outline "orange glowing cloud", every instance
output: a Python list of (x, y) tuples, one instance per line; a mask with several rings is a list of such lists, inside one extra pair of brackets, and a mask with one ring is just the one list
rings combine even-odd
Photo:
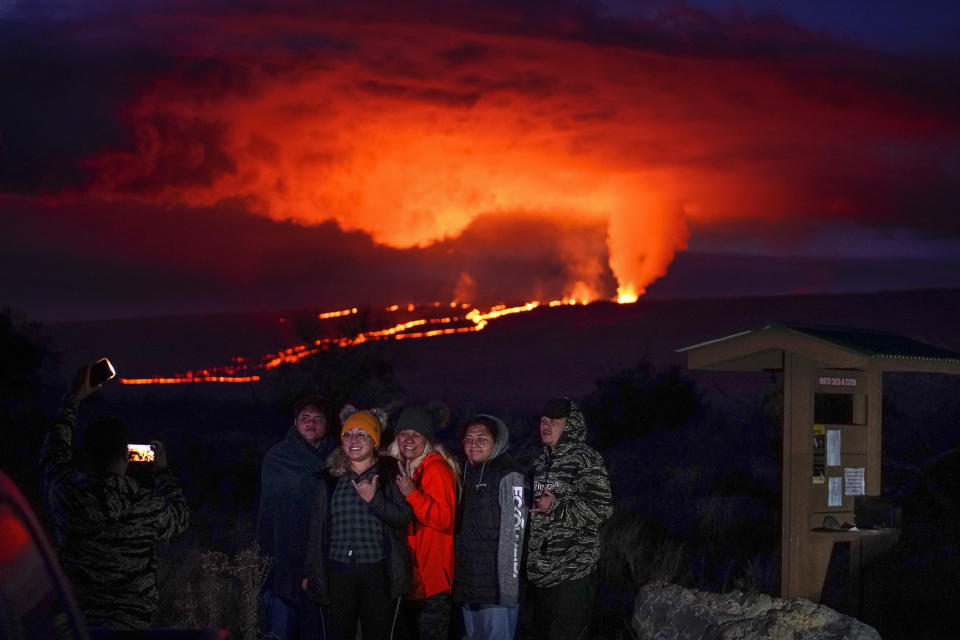
[[(570, 40), (410, 23), (275, 15), (227, 20), (178, 32), (176, 43), (185, 53), (183, 67), (157, 80), (124, 114), (137, 142), (134, 149), (102, 153), (85, 161), (97, 177), (87, 192), (102, 198), (139, 197), (156, 203), (210, 206), (227, 199), (243, 199), (250, 210), (269, 218), (309, 224), (335, 219), (343, 229), (367, 231), (377, 243), (399, 248), (423, 247), (460, 234), (480, 216), (503, 213), (601, 222), (607, 225), (607, 257), (578, 251), (576, 237), (565, 245), (565, 257), (573, 266), (565, 297), (587, 300), (610, 296), (600, 281), (608, 265), (617, 280), (617, 298), (632, 301), (667, 270), (675, 253), (687, 247), (689, 223), (741, 218), (771, 220), (798, 215), (867, 216), (870, 202), (850, 186), (898, 171), (905, 160), (877, 157), (870, 148), (886, 138), (905, 145), (926, 145), (940, 130), (935, 118), (917, 116), (917, 106), (890, 100), (882, 88), (839, 83), (825, 95), (813, 93), (810, 66), (830, 66), (830, 59), (775, 65), (743, 59), (718, 60), (662, 54), (624, 46), (597, 46)], [(311, 43), (297, 49), (277, 46), (286, 32)], [(476, 286), (467, 273), (457, 287), (462, 296)], [(176, 34), (176, 19), (165, 25)]]

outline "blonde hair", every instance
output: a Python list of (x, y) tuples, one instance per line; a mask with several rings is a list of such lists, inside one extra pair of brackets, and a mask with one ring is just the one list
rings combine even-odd
[(454, 458), (447, 452), (445, 447), (440, 443), (433, 444), (427, 438), (423, 453), (415, 459), (411, 461), (406, 461), (400, 453), (399, 448), (398, 437), (394, 439), (387, 449), (387, 454), (396, 459), (406, 467), (406, 471), (412, 476), (422, 462), (431, 452), (435, 451), (440, 454), (443, 459), (452, 470), (457, 481), (458, 488), (461, 472), (460, 466)]

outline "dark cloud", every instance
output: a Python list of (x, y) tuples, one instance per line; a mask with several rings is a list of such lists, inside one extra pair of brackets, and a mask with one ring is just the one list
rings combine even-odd
[(471, 73), (460, 76), (457, 82), (466, 86), (471, 86), (475, 87), (484, 93), (495, 93), (499, 92), (543, 98), (555, 94), (562, 84), (561, 80), (557, 76), (533, 71), (516, 72), (509, 70), (499, 69), (486, 75), (478, 73)]
[(579, 281), (597, 283), (604, 297), (612, 297), (616, 290), (616, 282), (607, 262), (606, 239), (606, 226), (598, 222), (503, 213), (478, 217), (458, 237), (436, 243), (426, 253), (439, 261), (445, 256), (449, 256), (455, 268), (468, 275), (476, 283), (477, 301), (498, 302), (537, 299), (559, 299), (571, 293), (570, 284)]
[[(366, 276), (364, 265), (382, 263), (396, 251), (375, 247), (366, 234), (342, 232), (334, 222), (308, 227), (290, 223), (276, 223), (247, 212), (240, 202), (228, 202), (213, 208), (155, 208), (131, 200), (112, 203), (88, 201), (79, 204), (48, 207), (22, 200), (4, 200), (3, 234), (15, 250), (2, 252), (2, 271), (17, 276), (5, 279), (0, 298), (15, 306), (32, 310), (45, 319), (123, 315), (154, 315), (189, 309), (207, 311), (288, 307), (334, 299), (356, 299)], [(389, 293), (385, 287), (372, 287), (380, 296)]]
[(26, 26), (13, 22), (0, 22), (0, 86), (5, 97), (0, 102), (0, 191), (19, 193), (49, 192), (86, 183), (92, 178), (91, 173), (80, 165), (81, 160), (108, 148), (122, 147), (127, 141), (128, 133), (120, 117), (123, 106), (170, 63), (161, 53), (134, 48), (120, 51), (110, 46), (90, 46), (59, 30)]
[[(344, 232), (334, 221), (313, 225), (271, 221), (247, 211), (242, 201), (225, 202), (213, 208), (156, 208), (134, 201), (103, 202), (89, 201), (72, 205), (44, 206), (23, 198), (3, 198), (0, 231), (7, 249), (0, 253), (0, 268), (7, 276), (0, 285), (0, 300), (45, 321), (301, 307), (332, 309), (345, 306), (451, 300), (461, 273), (468, 273), (477, 283), (477, 304), (562, 296), (569, 277), (581, 273), (583, 256), (604, 255), (603, 226), (499, 216), (478, 220), (459, 237), (422, 249), (401, 251), (376, 245), (365, 232)], [(611, 293), (615, 286), (608, 267), (603, 274)]]
[[(851, 258), (841, 254), (820, 257), (798, 256), (716, 254), (688, 251), (678, 255), (670, 269), (669, 277), (659, 280), (649, 287), (647, 296), (654, 299), (687, 298), (691, 297), (716, 298), (824, 293), (847, 293), (925, 289), (955, 289), (960, 287), (960, 259), (946, 257), (934, 258), (887, 257)], [(828, 325), (832, 319), (825, 317), (820, 321)]]
[(446, 49), (439, 52), (439, 57), (447, 63), (451, 68), (458, 68), (466, 66), (475, 66), (491, 59), (492, 50), (488, 45), (473, 41), (467, 41)]
[(359, 88), (363, 91), (374, 95), (387, 96), (393, 98), (434, 103), (455, 108), (469, 108), (475, 105), (480, 96), (478, 92), (457, 92), (439, 88), (425, 87), (421, 88), (408, 85), (370, 81), (366, 81), (359, 84)]
[(223, 175), (236, 173), (237, 167), (230, 153), (224, 146), (225, 125), (218, 121), (213, 121), (194, 116), (160, 111), (136, 123), (140, 130), (137, 135), (143, 143), (136, 152), (110, 154), (109, 158), (92, 157), (84, 162), (86, 166), (97, 170), (97, 181), (101, 186), (118, 195), (127, 193), (147, 197), (162, 193), (169, 188), (202, 187), (211, 185)]
[[(906, 4), (897, 0), (849, 0), (843, 3), (837, 3), (830, 0), (809, 0), (797, 3), (772, 2), (768, 0), (688, 0), (685, 4), (722, 17), (739, 16), (754, 18), (771, 16), (812, 32), (825, 33), (838, 40), (858, 43), (869, 47), (892, 51), (957, 51), (960, 43), (956, 36), (960, 22), (960, 13), (952, 0), (919, 0)], [(629, 15), (663, 2), (635, 2), (631, 0), (608, 0), (605, 4), (614, 13)]]

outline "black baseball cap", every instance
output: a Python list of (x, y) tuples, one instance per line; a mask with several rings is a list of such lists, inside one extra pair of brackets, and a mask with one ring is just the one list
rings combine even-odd
[(569, 398), (563, 397), (557, 397), (550, 400), (545, 406), (541, 414), (543, 416), (554, 419), (569, 417), (572, 407), (572, 402)]

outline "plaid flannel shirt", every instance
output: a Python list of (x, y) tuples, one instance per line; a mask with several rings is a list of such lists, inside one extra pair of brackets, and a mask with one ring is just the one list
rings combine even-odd
[(362, 499), (353, 486), (351, 481), (371, 478), (378, 473), (376, 464), (359, 475), (350, 470), (339, 479), (332, 496), (331, 505), (330, 559), (341, 562), (358, 563), (375, 563), (386, 558), (383, 544), (385, 531), (382, 521), (371, 513), (366, 502)]

